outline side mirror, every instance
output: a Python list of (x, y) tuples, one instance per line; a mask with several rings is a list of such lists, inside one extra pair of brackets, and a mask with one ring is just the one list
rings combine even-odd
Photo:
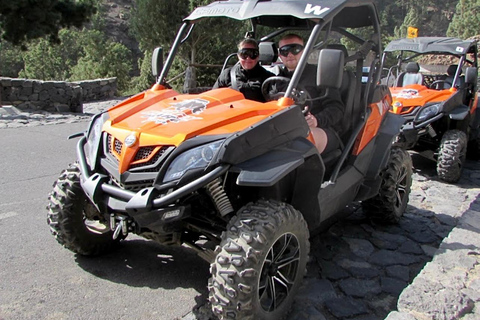
[(151, 66), (152, 68), (152, 73), (155, 78), (157, 78), (160, 74), (163, 68), (163, 49), (162, 47), (158, 47), (154, 49), (152, 56)]
[(319, 54), (318, 60), (317, 73), (316, 83), (318, 87), (337, 88), (338, 90), (341, 86), (343, 78), (344, 64), (344, 54), (341, 50), (331, 49), (322, 49)]
[(473, 67), (467, 67), (465, 71), (465, 82), (468, 84), (472, 84), (475, 86), (477, 85), (478, 73), (477, 68)]

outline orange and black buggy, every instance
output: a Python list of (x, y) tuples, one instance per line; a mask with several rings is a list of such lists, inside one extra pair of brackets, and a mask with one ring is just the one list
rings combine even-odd
[(392, 113), (401, 115), (407, 120), (395, 144), (418, 151), (437, 162), (436, 168), (438, 176), (446, 182), (455, 182), (460, 179), (468, 148), (468, 154), (477, 159), (480, 155), (480, 138), (479, 133), (480, 115), (477, 109), (478, 105), (477, 88), (477, 42), (473, 40), (463, 40), (447, 37), (419, 37), (417, 38), (395, 40), (388, 44), (383, 55), (387, 58), (394, 55), (397, 59), (396, 65), (391, 68), (391, 72), (396, 78), (394, 86), (390, 88), (393, 98)]
[[(285, 319), (304, 275), (310, 248), (309, 235), (341, 217), (345, 207), (353, 202), (361, 202), (369, 217), (380, 222), (395, 222), (400, 219), (407, 205), (411, 184), (412, 165), (409, 153), (392, 145), (404, 121), (403, 117), (389, 112), (392, 100), (387, 86), (379, 84), (382, 68), (379, 20), (373, 0), (285, 1), (231, 0), (215, 2), (195, 10), (184, 21), (164, 63), (159, 50), (155, 50), (153, 68), (159, 79), (152, 87), (93, 117), (87, 131), (81, 134), (77, 147), (77, 161), (64, 171), (54, 185), (48, 204), (48, 223), (58, 242), (72, 251), (82, 255), (96, 255), (110, 250), (130, 234), (136, 234), (164, 245), (188, 245), (211, 264), (211, 278), (208, 283), (209, 297), (213, 312), (221, 319)], [(260, 41), (261, 64), (266, 68), (277, 62), (275, 43), (282, 34), (294, 31), (309, 34), (298, 66), (282, 95), (264, 103), (246, 99), (241, 93), (230, 88), (213, 89), (197, 94), (183, 94), (171, 89), (166, 79), (181, 45), (188, 42), (196, 23), (220, 18), (252, 23), (248, 35)], [(312, 85), (325, 89), (334, 88), (340, 90), (346, 109), (341, 147), (321, 156), (311, 141), (308, 126), (302, 112), (308, 100), (298, 86), (299, 78), (307, 63), (317, 64), (317, 79), (312, 79)], [(344, 42), (349, 44), (348, 50), (339, 50), (339, 45)], [(368, 67), (367, 81), (362, 82), (364, 67)], [(286, 81), (276, 77), (266, 82)]]

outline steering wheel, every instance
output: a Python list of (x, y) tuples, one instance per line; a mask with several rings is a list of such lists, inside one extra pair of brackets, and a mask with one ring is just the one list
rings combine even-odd
[(274, 76), (266, 79), (263, 83), (261, 89), (262, 94), (267, 101), (276, 100), (283, 96), (286, 92), (281, 90), (285, 90), (288, 86), (291, 79), (286, 77), (280, 76)]
[(444, 80), (436, 80), (430, 84), (429, 87), (430, 89), (434, 89), (439, 90), (440, 88), (439, 84), (442, 84), (442, 89), (444, 86), (444, 84), (449, 84), (451, 88), (452, 84), (452, 83), (448, 81)]
[[(285, 92), (281, 90), (286, 90), (291, 79), (286, 77), (280, 76), (275, 76), (266, 79), (263, 83), (261, 89), (262, 94), (267, 101), (276, 100), (284, 96)], [(293, 95), (293, 99), (294, 99), (296, 103), (303, 104), (309, 108), (303, 112), (306, 114), (311, 106), (311, 102), (312, 98), (310, 94), (303, 85), (297, 84), (297, 87)], [(305, 93), (302, 95), (298, 94), (301, 92)]]

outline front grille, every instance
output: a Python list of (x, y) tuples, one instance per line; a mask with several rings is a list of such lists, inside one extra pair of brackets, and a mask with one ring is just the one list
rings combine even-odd
[(150, 156), (154, 149), (154, 147), (141, 147), (137, 152), (134, 159), (133, 158), (134, 163), (136, 161), (147, 159)]
[(107, 134), (107, 152), (112, 155), (116, 157), (122, 156), (121, 155), (121, 154), (123, 143), (117, 139), (112, 136), (111, 134)]
[[(168, 150), (174, 149), (170, 146), (163, 146), (161, 147), (143, 147), (138, 150), (136, 155), (129, 169), (136, 169), (133, 171), (137, 172), (139, 169), (143, 172), (154, 172), (160, 170), (160, 165), (163, 161), (160, 160), (165, 154)], [(150, 156), (151, 158), (147, 160)]]
[(102, 161), (104, 169), (107, 171), (113, 184), (124, 189), (136, 192), (142, 189), (152, 186), (157, 175), (162, 165), (167, 157), (175, 148), (174, 146), (148, 146), (140, 147), (133, 158), (128, 169), (128, 174), (119, 174), (118, 167), (122, 153), (122, 149), (123, 143), (107, 132), (103, 139), (104, 154), (105, 158)]

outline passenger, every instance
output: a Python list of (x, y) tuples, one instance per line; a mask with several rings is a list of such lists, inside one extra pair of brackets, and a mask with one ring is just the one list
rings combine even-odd
[[(262, 67), (259, 63), (259, 50), (257, 42), (253, 39), (244, 39), (239, 43), (237, 56), (240, 62), (234, 66), (226, 69), (221, 73), (213, 87), (214, 88), (229, 87), (239, 91), (244, 94), (245, 98), (262, 102), (266, 102), (261, 90), (261, 86), (266, 79), (275, 75)], [(235, 75), (232, 82), (232, 74)]]
[[(309, 112), (304, 116), (309, 126), (319, 153), (328, 152), (337, 149), (340, 145), (339, 137), (343, 132), (342, 124), (345, 108), (338, 89), (329, 89), (329, 95), (315, 100), (314, 100)], [(280, 71), (280, 76), (291, 78), (298, 64), (304, 49), (304, 42), (302, 38), (295, 34), (287, 34), (280, 39), (278, 46), (279, 56), (284, 65)], [(323, 90), (319, 90), (316, 85), (316, 65), (306, 64), (304, 71), (300, 78), (299, 84), (304, 87), (312, 98), (317, 98), (324, 94)]]

